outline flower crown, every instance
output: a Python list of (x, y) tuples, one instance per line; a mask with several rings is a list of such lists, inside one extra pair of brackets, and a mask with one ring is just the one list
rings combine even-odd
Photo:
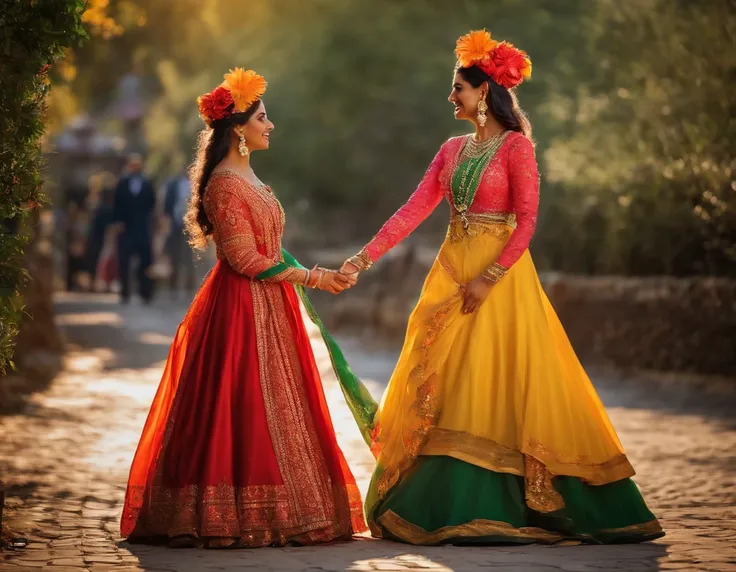
[(492, 39), (490, 33), (484, 30), (472, 31), (457, 40), (455, 51), (459, 67), (468, 68), (474, 66), (479, 68), (498, 84), (508, 89), (515, 87), (531, 77), (532, 64), (526, 53), (507, 42), (499, 42)]
[(267, 83), (264, 78), (254, 71), (236, 67), (224, 76), (224, 81), (212, 91), (197, 98), (199, 114), (209, 127), (213, 121), (229, 117), (234, 113), (244, 112), (254, 103), (260, 99), (266, 91)]

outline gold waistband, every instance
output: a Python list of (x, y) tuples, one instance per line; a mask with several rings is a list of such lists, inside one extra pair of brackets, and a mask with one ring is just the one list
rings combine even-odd
[(497, 213), (466, 213), (464, 217), (458, 214), (453, 214), (450, 220), (447, 234), (451, 242), (455, 242), (468, 237), (474, 238), (480, 234), (490, 233), (502, 239), (508, 238), (515, 227), (516, 229), (516, 217), (514, 213), (504, 212)]
[[(509, 212), (497, 212), (495, 213), (466, 213), (465, 218), (469, 223), (484, 224), (505, 224), (514, 228), (516, 227), (516, 217), (515, 213)], [(451, 224), (456, 221), (463, 221), (461, 215), (457, 214), (453, 214), (451, 217)]]

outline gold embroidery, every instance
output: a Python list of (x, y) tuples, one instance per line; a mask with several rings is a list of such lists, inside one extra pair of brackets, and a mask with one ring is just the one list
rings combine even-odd
[(299, 273), (299, 269), (295, 268), (288, 268), (275, 275), (270, 277), (263, 280), (265, 282), (280, 282), (284, 281), (293, 282), (296, 277), (295, 275)]
[(524, 453), (532, 456), (540, 461), (551, 471), (555, 474), (572, 476), (580, 478), (592, 485), (600, 485), (631, 477), (636, 473), (625, 454), (619, 454), (603, 462), (594, 462), (589, 456), (579, 455), (572, 457), (561, 456), (536, 440), (530, 439), (525, 444), (522, 449)]
[[(238, 272), (250, 277), (254, 277), (273, 266), (281, 260), (281, 242), (285, 221), (285, 215), (282, 205), (268, 187), (253, 185), (237, 173), (227, 170), (221, 170), (214, 174), (205, 194), (204, 201), (205, 210), (214, 226), (213, 236), (218, 258), (225, 259)], [(270, 278), (269, 281), (294, 281), (299, 273), (293, 268)]]
[(508, 239), (516, 225), (516, 218), (514, 213), (466, 213), (467, 223), (467, 229), (465, 222), (457, 215), (452, 216), (448, 227), (447, 236), (450, 242), (455, 243), (470, 238), (474, 238), (482, 234), (490, 234), (502, 240)]
[[(317, 528), (305, 527), (291, 509), (285, 485), (251, 485), (243, 487), (221, 484), (201, 488), (195, 485), (179, 488), (152, 487), (146, 492), (143, 486), (132, 492), (136, 498), (147, 498), (146, 509), (132, 537), (173, 537), (185, 535), (208, 540), (208, 546), (236, 546), (251, 547), (294, 542), (305, 544), (328, 541), (348, 535), (340, 522), (328, 522)], [(334, 496), (346, 494), (350, 500), (350, 511), (362, 514), (360, 495), (356, 485), (347, 485), (346, 490), (333, 492)]]
[[(378, 518), (378, 524), (399, 539), (414, 545), (432, 545), (454, 540), (489, 537), (521, 539), (546, 544), (570, 545), (570, 538), (583, 540), (595, 538), (596, 535), (583, 534), (566, 537), (561, 534), (535, 527), (526, 527), (516, 528), (507, 522), (478, 519), (458, 525), (446, 526), (432, 531), (428, 531), (404, 519), (389, 509)], [(647, 537), (661, 535), (663, 531), (658, 520), (614, 529), (605, 529), (600, 531), (601, 534), (624, 535), (628, 534)], [(371, 532), (373, 536), (381, 538), (383, 534), (379, 526), (371, 524)]]
[(441, 250), (437, 256), (437, 260), (439, 264), (445, 271), (450, 277), (457, 286), (462, 286), (464, 285), (461, 281), (454, 268), (448, 259), (444, 251), (445, 250)]
[(429, 434), (427, 441), (419, 454), (427, 456), (449, 456), (492, 471), (508, 473), (524, 477), (524, 459), (522, 454), (518, 451), (501, 445), (493, 441), (467, 433), (440, 428), (434, 428)]
[[(436, 424), (441, 406), (436, 386), (436, 373), (427, 371), (431, 348), (436, 342), (439, 335), (447, 326), (446, 320), (450, 309), (458, 302), (459, 292), (438, 306), (428, 324), (426, 334), (419, 347), (420, 355), (418, 363), (409, 374), (410, 384), (416, 388), (415, 399), (407, 416), (407, 420), (402, 424), (401, 433), (404, 455), (394, 466), (386, 467), (377, 482), (377, 491), (380, 499), (397, 483), (402, 472), (411, 467), (424, 444), (430, 431)], [(396, 437), (389, 434), (388, 439)]]
[(343, 488), (333, 489), (305, 395), (302, 370), (294, 343), (283, 343), (294, 338), (287, 320), (282, 291), (278, 285), (251, 281), (253, 299), (261, 384), (271, 437), (278, 464), (289, 494), (290, 503), (299, 520), (309, 527), (309, 522), (323, 526), (335, 522), (346, 535), (353, 530), (363, 530), (362, 512), (352, 518), (348, 497)]
[[(434, 428), (429, 435), (426, 446), (421, 451), (421, 455), (444, 455), (455, 456), (452, 451), (456, 451), (463, 456), (457, 458), (487, 469), (524, 476), (524, 456), (531, 456), (544, 464), (554, 475), (565, 475), (580, 478), (592, 485), (602, 485), (633, 476), (633, 471), (630, 475), (625, 467), (630, 466), (625, 455), (617, 455), (602, 463), (594, 463), (587, 456), (564, 457), (554, 452), (536, 440), (528, 440), (521, 450), (506, 447), (489, 439), (464, 432), (441, 428)], [(565, 471), (556, 470), (561, 466)], [(506, 459), (499, 463), (497, 459)]]
[(564, 500), (560, 494), (556, 491), (552, 483), (553, 476), (541, 462), (534, 458), (527, 455), (525, 458), (525, 476), (526, 504), (532, 509), (542, 513), (553, 512), (562, 509), (565, 505)]
[[(297, 384), (301, 385), (302, 374), (291, 343), (285, 346), (279, 341), (292, 338), (279, 286), (254, 282), (250, 283), (253, 300), (261, 385), (272, 443), (284, 481), (290, 489), (289, 496), (296, 512), (306, 518), (316, 518), (327, 521), (327, 515), (322, 507), (327, 501), (327, 476), (314, 465), (324, 460), (320, 458), (306, 458), (307, 454), (312, 452), (313, 428), (303, 417), (305, 413), (309, 417), (308, 410), (303, 410)], [(311, 498), (302, 494), (304, 488), (311, 489)], [(276, 297), (267, 295), (274, 289), (278, 290)], [(303, 464), (302, 471), (296, 469)]]
[(378, 523), (396, 537), (411, 544), (420, 545), (440, 544), (449, 540), (460, 539), (490, 537), (504, 537), (528, 540), (543, 543), (554, 543), (563, 539), (562, 535), (539, 528), (531, 527), (516, 528), (505, 522), (480, 519), (474, 520), (463, 524), (443, 527), (433, 531), (428, 531), (414, 524), (407, 521), (389, 509), (378, 518)]
[(610, 534), (622, 534), (645, 535), (655, 535), (663, 532), (661, 525), (657, 519), (647, 522), (618, 528), (606, 529), (601, 530), (601, 533)]

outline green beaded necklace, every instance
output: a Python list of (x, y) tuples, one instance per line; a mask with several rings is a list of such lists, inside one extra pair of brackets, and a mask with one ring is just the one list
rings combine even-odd
[(476, 143), (471, 135), (467, 140), (460, 156), (462, 160), (452, 175), (451, 184), (451, 191), (453, 207), (460, 217), (467, 230), (468, 224), (466, 213), (474, 201), (479, 185), (481, 176), (504, 142), (509, 132), (504, 131), (493, 136), (481, 143)]

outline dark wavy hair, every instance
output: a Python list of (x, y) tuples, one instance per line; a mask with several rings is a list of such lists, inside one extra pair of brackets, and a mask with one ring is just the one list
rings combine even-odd
[(192, 191), (187, 211), (184, 218), (185, 227), (189, 237), (189, 242), (195, 249), (204, 249), (207, 245), (208, 237), (212, 234), (213, 226), (206, 213), (203, 206), (203, 201), (208, 183), (214, 169), (228, 154), (232, 141), (232, 131), (237, 125), (245, 125), (259, 107), (260, 99), (242, 113), (235, 113), (226, 118), (213, 121), (210, 127), (205, 127), (199, 134), (196, 149), (195, 158), (188, 171), (189, 178), (192, 184)]
[(489, 88), (486, 98), (486, 102), (492, 115), (505, 129), (522, 133), (528, 138), (532, 140), (532, 128), (528, 117), (520, 107), (514, 90), (509, 90), (497, 83), (476, 66), (465, 68), (460, 66), (457, 71), (465, 81), (469, 83), (475, 88), (480, 87), (483, 82), (488, 82)]

